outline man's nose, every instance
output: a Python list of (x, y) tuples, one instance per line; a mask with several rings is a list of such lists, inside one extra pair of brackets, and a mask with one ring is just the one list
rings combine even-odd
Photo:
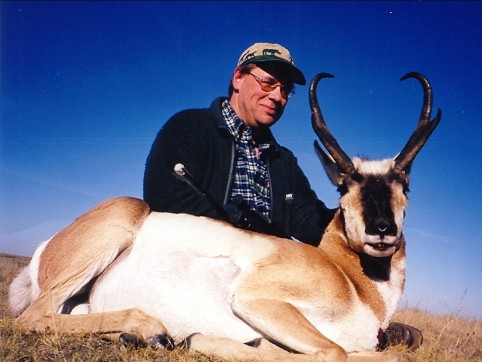
[(269, 92), (270, 98), (278, 102), (281, 102), (283, 99), (281, 88), (281, 86), (277, 86), (273, 91)]

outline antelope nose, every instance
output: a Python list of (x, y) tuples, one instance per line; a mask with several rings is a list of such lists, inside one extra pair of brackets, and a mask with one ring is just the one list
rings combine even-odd
[(380, 224), (376, 226), (378, 230), (382, 233), (386, 232), (387, 228), (388, 230), (388, 225), (385, 223), (381, 224)]
[(386, 235), (391, 233), (392, 231), (390, 227), (390, 223), (388, 221), (384, 220), (379, 220), (375, 225), (377, 232), (380, 235)]
[(387, 235), (393, 235), (396, 233), (396, 229), (395, 225), (384, 219), (377, 219), (371, 226), (367, 227), (366, 231), (368, 234), (384, 236)]

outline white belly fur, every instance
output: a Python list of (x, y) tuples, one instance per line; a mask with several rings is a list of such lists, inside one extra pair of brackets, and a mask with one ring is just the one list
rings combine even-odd
[[(205, 223), (204, 218), (194, 218), (183, 215), (152, 213), (145, 222), (137, 236), (129, 256), (113, 266), (96, 284), (91, 297), (91, 312), (99, 312), (132, 308), (139, 308), (148, 314), (161, 320), (173, 337), (181, 339), (195, 332), (220, 336), (246, 342), (260, 336), (233, 314), (230, 308), (232, 297), (231, 283), (241, 272), (233, 254), (233, 248), (237, 248), (237, 253), (258, 254), (258, 258), (263, 253), (250, 250), (244, 245), (236, 245), (236, 238), (228, 238), (223, 234), (219, 235), (220, 227), (212, 228), (211, 222)], [(232, 232), (232, 228), (226, 228), (225, 232)], [(186, 219), (179, 222), (180, 216)], [(200, 230), (200, 234), (191, 231)], [(234, 241), (226, 242), (227, 238)]]

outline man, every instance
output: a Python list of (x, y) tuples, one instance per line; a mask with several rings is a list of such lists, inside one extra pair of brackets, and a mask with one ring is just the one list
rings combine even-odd
[[(290, 97), (294, 92), (294, 84), (305, 85), (306, 81), (302, 72), (296, 67), (292, 57), (287, 49), (278, 44), (256, 43), (243, 52), (239, 59), (229, 86), (229, 97), (216, 98), (208, 109), (194, 109), (181, 111), (168, 120), (157, 135), (147, 159), (144, 180), (144, 198), (153, 211), (194, 214), (227, 220), (237, 226), (265, 233), (292, 239), (317, 246), (335, 211), (327, 208), (323, 202), (318, 199), (292, 153), (277, 143), (269, 128), (281, 118)], [(390, 343), (404, 343), (414, 349), (419, 347), (423, 339), (419, 330), (399, 323), (392, 323), (385, 333), (380, 334), (380, 348), (384, 348)], [(178, 169), (186, 178), (179, 178), (173, 170), (181, 163), (186, 169)]]
[[(306, 81), (304, 75), (296, 66), (288, 50), (279, 44), (257, 43), (242, 53), (229, 86), (229, 98), (216, 98), (209, 109), (185, 110), (173, 116), (163, 127), (157, 136), (147, 159), (144, 182), (144, 199), (154, 211), (181, 212), (227, 220), (238, 226), (287, 238), (293, 238), (312, 245), (318, 245), (325, 228), (332, 219), (334, 211), (327, 208), (316, 196), (292, 153), (277, 143), (270, 129), (281, 117), (296, 84), (304, 85)], [(173, 169), (177, 163), (183, 164), (190, 175), (192, 181), (203, 191), (198, 193), (190, 184), (174, 176)], [(203, 192), (209, 195), (213, 202), (208, 202)]]

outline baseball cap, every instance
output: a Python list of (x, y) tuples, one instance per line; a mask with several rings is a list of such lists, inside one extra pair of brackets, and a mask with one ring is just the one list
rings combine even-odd
[(293, 59), (289, 51), (281, 45), (273, 43), (255, 43), (242, 53), (238, 61), (238, 66), (242, 66), (253, 63), (268, 62), (279, 62), (287, 65), (287, 68), (292, 78), (293, 82), (302, 85), (306, 84), (305, 78), (302, 72), (296, 67)]

